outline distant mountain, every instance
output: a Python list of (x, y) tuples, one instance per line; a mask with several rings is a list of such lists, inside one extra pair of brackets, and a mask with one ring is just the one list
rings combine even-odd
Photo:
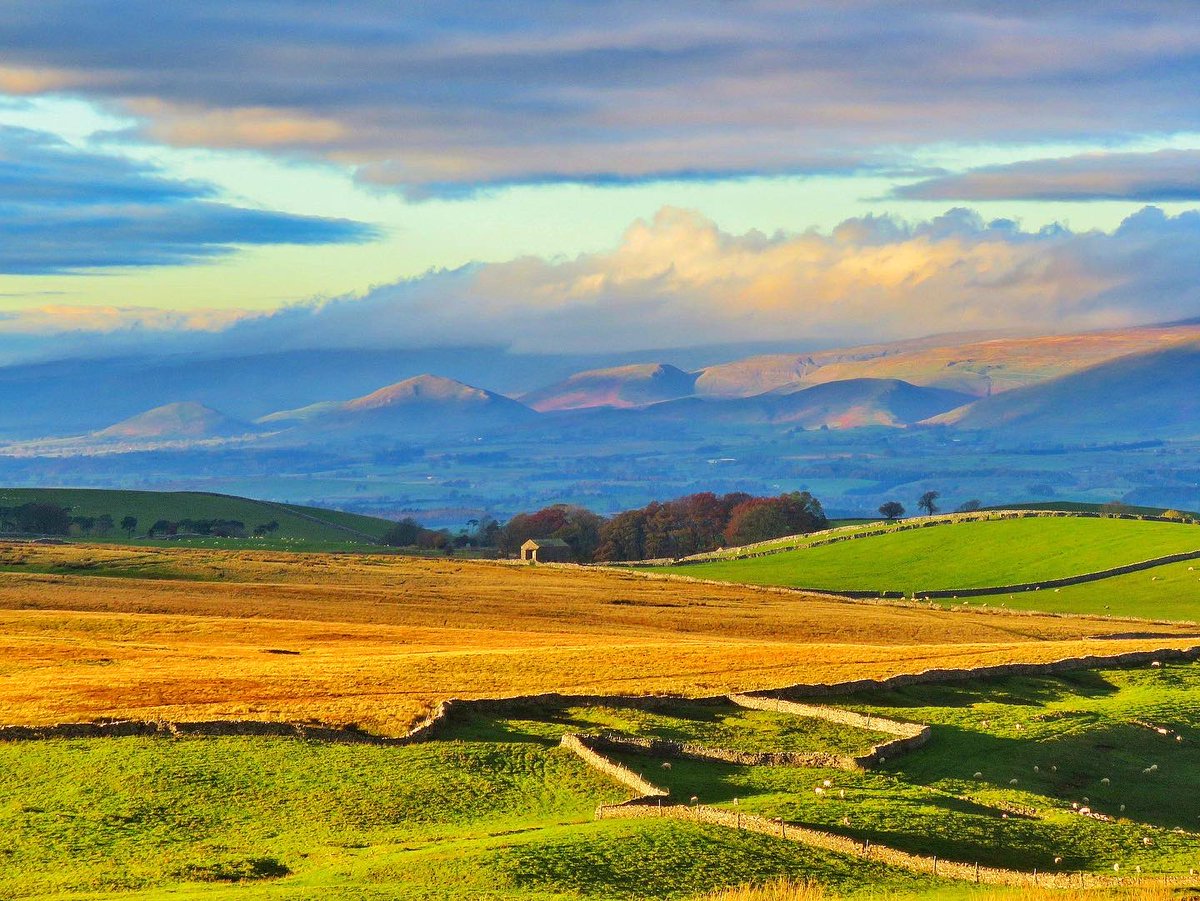
[(1152, 352), (1133, 354), (1055, 379), (979, 400), (960, 409), (933, 418), (931, 422), (966, 429), (997, 431), (1018, 439), (1060, 440), (1071, 444), (1081, 440), (1098, 441), (1200, 436), (1200, 340)]
[(775, 425), (795, 426), (807, 429), (849, 429), (870, 426), (905, 427), (971, 402), (970, 395), (940, 389), (919, 387), (899, 380), (873, 379), (851, 379), (785, 393), (776, 392), (745, 398), (707, 399), (694, 397), (655, 405), (646, 409), (645, 414), (665, 421), (680, 420), (702, 424)]
[(101, 440), (138, 442), (197, 440), (245, 435), (255, 431), (254, 426), (234, 419), (205, 405), (193, 402), (176, 402), (156, 407), (93, 433), (90, 438)]
[(381, 388), (369, 394), (343, 402), (323, 402), (292, 410), (273, 413), (258, 419), (258, 424), (278, 429), (296, 429), (311, 436), (315, 433), (328, 433), (336, 436), (396, 433), (397, 438), (417, 431), (426, 434), (490, 429), (527, 422), (536, 418), (537, 413), (524, 405), (502, 395), (443, 377), (424, 374)]
[(519, 400), (534, 409), (542, 412), (597, 407), (625, 408), (645, 405), (687, 396), (693, 394), (697, 376), (668, 364), (636, 364), (586, 371), (572, 375), (568, 379), (523, 395)]
[(992, 337), (945, 335), (915, 340), (803, 354), (778, 354), (755, 357), (703, 369), (696, 380), (696, 393), (706, 396), (725, 397), (749, 396), (763, 392), (859, 378), (900, 379), (921, 386), (942, 388), (980, 396), (998, 394), (1084, 369), (1129, 354), (1151, 351), (1182, 342), (1200, 340), (1200, 327), (1193, 322), (1166, 326), (1152, 326), (1060, 336), (1016, 337)]

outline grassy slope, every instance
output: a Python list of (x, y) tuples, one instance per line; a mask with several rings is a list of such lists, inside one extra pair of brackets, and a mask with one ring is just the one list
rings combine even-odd
[[(1200, 855), (1200, 837), (1195, 833), (1200, 799), (1200, 665), (1084, 673), (1065, 678), (1020, 678), (944, 686), (925, 686), (846, 699), (846, 704), (885, 715), (935, 724), (934, 738), (926, 748), (888, 763), (882, 770), (863, 773), (779, 768), (751, 768), (677, 760), (671, 770), (654, 769), (650, 777), (683, 799), (696, 794), (703, 804), (736, 805), (742, 810), (814, 826), (940, 858), (1026, 869), (1111, 872), (1115, 862), (1125, 869), (1188, 872)], [(1117, 817), (1114, 823), (1101, 822), (1075, 814), (1072, 802)], [(1139, 719), (1180, 732), (1182, 742), (1132, 723)], [(647, 765), (634, 754), (621, 759), (635, 769)], [(813, 791), (826, 778), (833, 784), (821, 797)]]
[(278, 740), (165, 740), (116, 739), (0, 745), (0, 858), (0, 895), (6, 898), (59, 898), (81, 890), (130, 898), (171, 897), (223, 898), (579, 898), (683, 897), (726, 884), (781, 875), (814, 878), (850, 890), (874, 886), (914, 887), (923, 880), (759, 836), (676, 823), (591, 822), (593, 805), (622, 799), (626, 791), (605, 781), (572, 755), (540, 743), (442, 743), (406, 748), (345, 747)]
[(586, 732), (613, 731), (625, 734), (751, 752), (790, 751), (799, 752), (820, 751), (843, 754), (859, 753), (888, 738), (883, 733), (846, 727), (811, 718), (803, 718), (767, 711), (748, 710), (729, 703), (715, 705), (679, 703), (668, 710), (652, 711), (620, 706), (572, 706), (550, 711), (544, 709), (530, 710), (528, 714), (499, 719), (475, 716), (455, 726), (452, 736), (496, 741), (503, 740), (541, 738), (558, 740), (565, 732)]
[[(377, 538), (392, 524), (387, 520), (316, 508), (277, 504), (239, 497), (192, 492), (165, 492), (92, 489), (7, 488), (0, 491), (0, 506), (14, 506), (31, 502), (50, 502), (69, 508), (73, 515), (96, 516), (107, 513), (119, 523), (124, 516), (131, 515), (139, 519), (139, 535), (158, 519), (229, 519), (243, 521), (249, 530), (258, 524), (276, 520), (281, 527), (271, 538), (276, 541), (289, 539), (306, 542), (330, 542), (344, 544), (361, 538), (335, 526), (341, 526)], [(109, 537), (119, 540), (125, 537), (118, 529)]]
[(913, 591), (1006, 585), (1067, 576), (1114, 567), (1167, 554), (1200, 549), (1200, 527), (1170, 523), (1084, 518), (1034, 518), (1026, 519), (966, 522), (901, 532), (753, 558), (700, 564), (662, 570), (700, 578), (834, 590), (874, 590)]
[(1193, 622), (1200, 622), (1200, 561), (1172, 564), (1103, 580), (1058, 589), (975, 599), (965, 602), (946, 601), (946, 604), (964, 603), (977, 607), (984, 603), (1014, 610), (1092, 614)]

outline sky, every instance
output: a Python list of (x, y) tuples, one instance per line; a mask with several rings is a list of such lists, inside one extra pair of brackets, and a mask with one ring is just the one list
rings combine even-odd
[(687, 0), (501, 4), (213, 0), (199, 5), (141, 0), (0, 0), (0, 362), (80, 351), (210, 348), (417, 347), (497, 342), (524, 352), (632, 350), (767, 339), (856, 343), (972, 329), (1065, 331), (1200, 317), (1200, 22), (1186, 3), (1049, 0), (1038, 2)]

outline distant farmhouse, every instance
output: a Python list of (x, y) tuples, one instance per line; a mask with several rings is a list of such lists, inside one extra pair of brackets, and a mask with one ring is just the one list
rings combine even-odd
[(521, 560), (527, 562), (570, 562), (573, 556), (571, 547), (562, 539), (529, 539), (521, 547)]

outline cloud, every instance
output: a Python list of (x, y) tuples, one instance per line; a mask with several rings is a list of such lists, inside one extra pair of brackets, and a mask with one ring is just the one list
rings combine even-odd
[(894, 165), (913, 147), (958, 142), (1107, 139), (1200, 129), (1200, 111), (1191, 88), (1200, 69), (1200, 25), (1188, 4), (1155, 0), (1135, 5), (1067, 0), (1055, 3), (825, 0), (790, 5), (772, 0), (676, 0), (572, 4), (447, 2), (398, 6), (378, 0), (332, 4), (219, 0), (198, 4), (137, 0), (42, 0), (7, 11), (0, 21), (0, 45), (6, 49), (0, 87), (25, 95), (58, 91), (82, 95), (141, 116), (145, 136), (185, 146), (241, 147), (320, 156), (358, 169), (361, 178), (419, 194), (462, 193), (482, 185), (559, 181), (614, 181), (818, 171)]
[(0, 126), (0, 274), (38, 274), (72, 272), (95, 268), (183, 264), (230, 253), (240, 244), (319, 244), (357, 242), (376, 237), (375, 229), (361, 223), (235, 207), (218, 201), (212, 188), (205, 184), (166, 178), (150, 166), (119, 157), (81, 151), (46, 133)]
[(1187, 149), (1136, 153), (1090, 153), (1061, 158), (1031, 160), (1008, 165), (982, 168), (929, 179), (898, 188), (894, 193), (905, 199), (986, 201), (999, 200), (1081, 201), (1110, 200), (1142, 202), (1200, 201), (1200, 150)]
[(501, 344), (525, 353), (600, 352), (781, 340), (858, 343), (968, 330), (1048, 333), (1179, 320), (1200, 316), (1200, 211), (1171, 216), (1149, 206), (1126, 220), (1116, 231), (1075, 233), (1059, 226), (1028, 233), (1009, 220), (986, 221), (962, 208), (917, 224), (878, 215), (847, 220), (830, 233), (729, 234), (697, 213), (665, 207), (651, 220), (634, 222), (612, 250), (556, 260), (529, 257), (444, 271), (379, 287), (363, 295), (298, 305), (198, 332), (167, 322), (152, 337), (115, 315), (107, 338), (79, 341), (95, 350), (120, 345), (122, 349), (248, 353), (287, 349), (418, 348)]

